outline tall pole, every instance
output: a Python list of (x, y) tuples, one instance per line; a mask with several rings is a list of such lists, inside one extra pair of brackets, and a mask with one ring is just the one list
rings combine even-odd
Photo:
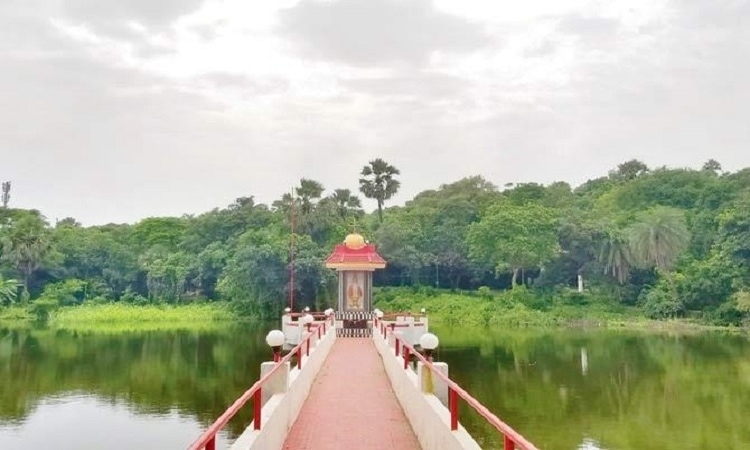
[(8, 181), (2, 183), (2, 194), (1, 196), (2, 208), (7, 208), (10, 197), (11, 183), (12, 182)]
[(294, 260), (295, 254), (294, 250), (295, 232), (295, 225), (294, 206), (295, 202), (294, 191), (294, 187), (292, 189), (290, 212), (291, 233), (290, 238), (290, 277), (289, 300), (289, 308), (293, 313), (294, 301)]

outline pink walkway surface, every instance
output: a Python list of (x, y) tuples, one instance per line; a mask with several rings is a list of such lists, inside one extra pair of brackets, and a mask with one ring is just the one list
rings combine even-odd
[(334, 344), (312, 387), (308, 397), (284, 444), (284, 449), (351, 450), (377, 449), (398, 450), (421, 449), (406, 417), (393, 391), (379, 355), (371, 338), (338, 338)]

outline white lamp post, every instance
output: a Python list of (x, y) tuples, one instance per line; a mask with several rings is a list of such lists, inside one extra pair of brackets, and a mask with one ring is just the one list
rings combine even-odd
[(267, 334), (266, 339), (266, 343), (272, 348), (274, 357), (274, 362), (279, 362), (280, 358), (280, 350), (285, 341), (285, 337), (283, 332), (279, 330), (272, 330)]
[(305, 312), (309, 312), (310, 310), (310, 308), (309, 307), (305, 307), (303, 311)]
[(376, 311), (376, 317), (377, 315), (378, 319), (382, 319), (384, 315), (383, 311), (379, 310)]
[(312, 315), (306, 313), (306, 314), (303, 315), (301, 319), (303, 324), (306, 326), (308, 332), (310, 332), (310, 326), (314, 319), (313, 319)]
[(420, 337), (419, 341), (420, 345), (424, 351), (426, 357), (431, 363), (433, 360), (432, 355), (433, 351), (437, 348), (439, 344), (439, 340), (436, 335), (429, 333), (425, 333)]
[(289, 307), (287, 307), (284, 309), (285, 313), (289, 313), (291, 312), (291, 308)]

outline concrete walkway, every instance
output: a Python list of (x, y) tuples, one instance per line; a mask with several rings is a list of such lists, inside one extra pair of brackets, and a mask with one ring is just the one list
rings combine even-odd
[(380, 357), (371, 338), (338, 338), (334, 344), (312, 387), (309, 395), (296, 421), (288, 435), (283, 448), (291, 450), (381, 449), (420, 449), (419, 444), (403, 411), (394, 394)]

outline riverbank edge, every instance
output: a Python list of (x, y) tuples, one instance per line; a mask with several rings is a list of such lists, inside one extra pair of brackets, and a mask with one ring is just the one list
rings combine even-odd
[(88, 304), (57, 308), (51, 311), (44, 317), (40, 318), (33, 305), (27, 306), (14, 305), (0, 310), (0, 324), (27, 324), (41, 321), (53, 328), (67, 329), (114, 330), (130, 330), (195, 329), (212, 328), (224, 323), (242, 322), (242, 318), (235, 317), (226, 303), (209, 303), (182, 305), (135, 305), (116, 303)]
[[(469, 325), (474, 326), (501, 326), (539, 328), (609, 328), (660, 331), (717, 331), (750, 332), (747, 327), (719, 326), (702, 323), (693, 319), (678, 318), (665, 320), (649, 319), (638, 313), (636, 309), (620, 307), (620, 311), (611, 311), (609, 305), (553, 305), (543, 310), (536, 310), (521, 303), (510, 303), (505, 299), (470, 296), (461, 294), (440, 293), (433, 295), (400, 295), (375, 299), (374, 305), (384, 311), (417, 314), (424, 308), (433, 324), (441, 326)], [(133, 305), (117, 303), (63, 307), (51, 312), (46, 322), (54, 328), (121, 329), (192, 329), (214, 327), (229, 323), (261, 320), (255, 317), (237, 316), (226, 302), (181, 305)], [(31, 323), (38, 320), (32, 308), (18, 305), (0, 308), (0, 325)]]
[(457, 293), (430, 289), (417, 291), (407, 288), (386, 288), (375, 293), (374, 307), (390, 312), (419, 313), (424, 309), (432, 324), (443, 326), (500, 326), (538, 328), (604, 328), (661, 331), (717, 331), (749, 333), (750, 328), (711, 324), (692, 318), (649, 319), (637, 307), (628, 307), (611, 300), (603, 300), (590, 294), (573, 293), (567, 296), (542, 298), (526, 289), (510, 290), (497, 293)]

